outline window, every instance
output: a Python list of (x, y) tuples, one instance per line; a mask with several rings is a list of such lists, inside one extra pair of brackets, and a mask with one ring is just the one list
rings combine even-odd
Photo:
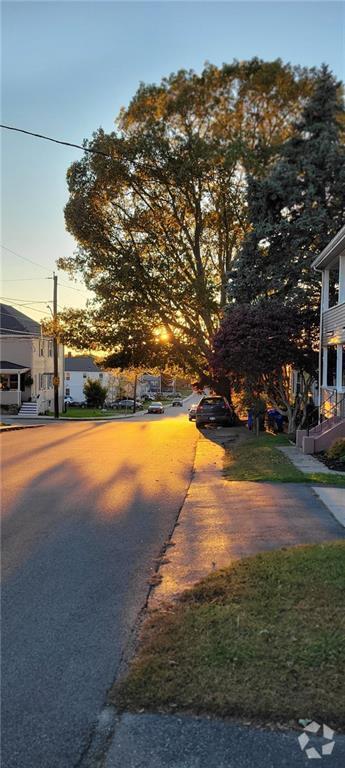
[(44, 355), (44, 340), (40, 340), (39, 343), (39, 357), (43, 357)]
[(70, 381), (70, 372), (66, 372), (65, 375), (65, 379), (68, 381)]
[(18, 379), (17, 374), (11, 374), (9, 378), (10, 378), (10, 389), (13, 390), (17, 390), (18, 386)]
[(45, 385), (44, 378), (45, 374), (40, 373), (39, 376), (39, 389), (44, 389), (44, 383)]
[(327, 386), (334, 387), (336, 386), (337, 358), (337, 348), (334, 344), (327, 347)]
[(48, 389), (53, 388), (53, 374), (51, 373), (47, 374), (46, 375), (47, 381), (47, 385), (46, 385)]
[(70, 389), (71, 388), (67, 387), (66, 386), (65, 391), (66, 396), (69, 396), (70, 394)]
[(48, 340), (48, 356), (51, 357), (53, 356), (53, 342), (52, 340)]
[(83, 378), (86, 379), (87, 378), (87, 374), (85, 373), (83, 373)]
[(103, 379), (103, 373), (99, 373), (99, 378), (100, 380)]
[(329, 301), (328, 305), (330, 309), (332, 307), (339, 303), (339, 259), (338, 263), (333, 266), (329, 271)]

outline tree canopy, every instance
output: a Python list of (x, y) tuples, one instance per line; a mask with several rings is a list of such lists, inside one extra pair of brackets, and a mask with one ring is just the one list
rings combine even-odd
[[(208, 65), (200, 75), (182, 70), (156, 85), (141, 85), (127, 109), (121, 111), (115, 132), (107, 134), (100, 128), (84, 146), (105, 154), (86, 154), (79, 162), (73, 163), (68, 172), (69, 199), (65, 211), (67, 229), (77, 240), (78, 248), (73, 258), (60, 261), (60, 265), (72, 274), (79, 273), (96, 296), (85, 312), (68, 311), (62, 319), (62, 332), (67, 342), (80, 348), (95, 345), (126, 359), (129, 336), (136, 349), (136, 364), (148, 365), (153, 356), (193, 373), (205, 370), (212, 343), (226, 299), (227, 282), (248, 226), (246, 194), (248, 173), (253, 180), (263, 178), (284, 142), (291, 136), (316, 76), (314, 72), (284, 64), (280, 61), (268, 62), (254, 60), (218, 67)], [(156, 346), (154, 330), (164, 326), (170, 343)]]
[(234, 268), (231, 273), (230, 298), (243, 303), (256, 301), (261, 297), (274, 296), (286, 303), (293, 303), (298, 310), (307, 310), (310, 323), (310, 309), (315, 308), (314, 322), (318, 322), (320, 283), (319, 274), (311, 268), (311, 263), (342, 226), (345, 220), (345, 113), (342, 98), (342, 87), (324, 65), (318, 74), (312, 94), (305, 104), (301, 118), (296, 122), (294, 134), (278, 149), (278, 156), (264, 179), (248, 174), (248, 218), (251, 230), (246, 234)]

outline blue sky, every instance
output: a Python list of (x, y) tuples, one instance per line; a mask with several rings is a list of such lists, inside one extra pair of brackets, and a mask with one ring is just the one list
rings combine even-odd
[[(250, 2), (184, 1), (126, 2), (29, 2), (2, 2), (2, 122), (77, 143), (101, 126), (109, 131), (121, 106), (128, 104), (140, 81), (157, 82), (164, 76), (180, 68), (192, 68), (199, 72), (206, 60), (219, 65), (234, 58), (247, 59), (256, 56), (269, 60), (279, 57), (294, 64), (312, 66), (327, 62), (340, 79), (344, 79), (345, 45), (345, 4), (337, 2)], [(58, 146), (29, 137), (2, 131), (2, 245), (44, 265), (41, 269), (3, 250), (2, 297), (31, 304), (35, 311), (23, 307), (23, 311), (39, 320), (40, 305), (32, 303), (50, 299), (51, 283), (46, 279), (57, 257), (72, 254), (76, 243), (64, 230), (63, 208), (68, 196), (64, 177), (69, 164), (81, 155), (76, 150)], [(85, 294), (68, 287), (70, 280), (62, 272), (59, 304), (79, 306), (85, 301)]]

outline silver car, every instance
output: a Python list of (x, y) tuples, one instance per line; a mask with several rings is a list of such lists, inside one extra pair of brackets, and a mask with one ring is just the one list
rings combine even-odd
[(152, 402), (148, 407), (148, 413), (164, 413), (164, 407), (162, 403), (163, 402)]

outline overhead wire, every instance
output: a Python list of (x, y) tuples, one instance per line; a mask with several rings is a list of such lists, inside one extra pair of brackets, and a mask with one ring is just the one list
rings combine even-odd
[[(53, 269), (49, 269), (29, 258), (7, 247), (0, 243), (0, 247), (18, 257), (28, 262), (49, 272), (53, 272)], [(87, 295), (85, 290), (72, 286), (59, 280), (59, 285), (65, 288)], [(36, 278), (23, 278), (23, 280), (35, 280)], [(51, 276), (46, 278), (37, 278), (38, 279), (51, 279)], [(2, 282), (10, 282), (12, 281), (7, 279)], [(22, 279), (18, 279), (19, 282)]]
[[(1, 296), (0, 299), (4, 301), (21, 302), (27, 303), (27, 300), (22, 298), (7, 297)], [(51, 303), (51, 299), (45, 300), (32, 300), (30, 299), (31, 304), (44, 304)]]
[[(0, 124), (0, 127), (7, 130), (33, 136), (33, 137), (49, 141), (54, 143), (79, 149), (88, 153), (101, 155), (110, 159), (114, 159), (112, 155), (97, 149), (91, 148), (74, 143), (61, 140), (41, 134), (12, 126), (9, 126), (4, 124)], [(24, 260), (50, 272), (51, 270), (41, 264), (10, 249), (3, 245), (0, 245), (3, 249), (15, 255)], [(87, 295), (86, 291), (64, 283), (59, 280), (59, 285), (74, 291)]]
[(108, 153), (74, 143), (69, 142), (53, 138), (48, 136), (23, 129), (8, 125), (0, 124), (0, 128), (33, 136), (33, 137), (49, 141), (58, 144), (79, 149), (86, 152), (101, 155), (110, 159), (114, 159), (112, 155)]
[(41, 268), (50, 273), (53, 271), (53, 268), (49, 269), (45, 266), (29, 258), (24, 256), (13, 250), (7, 247), (0, 243), (0, 247), (5, 250), (22, 259), (36, 266)]
[(44, 313), (43, 314), (43, 310), (40, 310), (25, 303), (19, 303), (11, 299), (12, 305), (15, 307), (23, 307), (35, 312), (41, 316), (42, 317)]

